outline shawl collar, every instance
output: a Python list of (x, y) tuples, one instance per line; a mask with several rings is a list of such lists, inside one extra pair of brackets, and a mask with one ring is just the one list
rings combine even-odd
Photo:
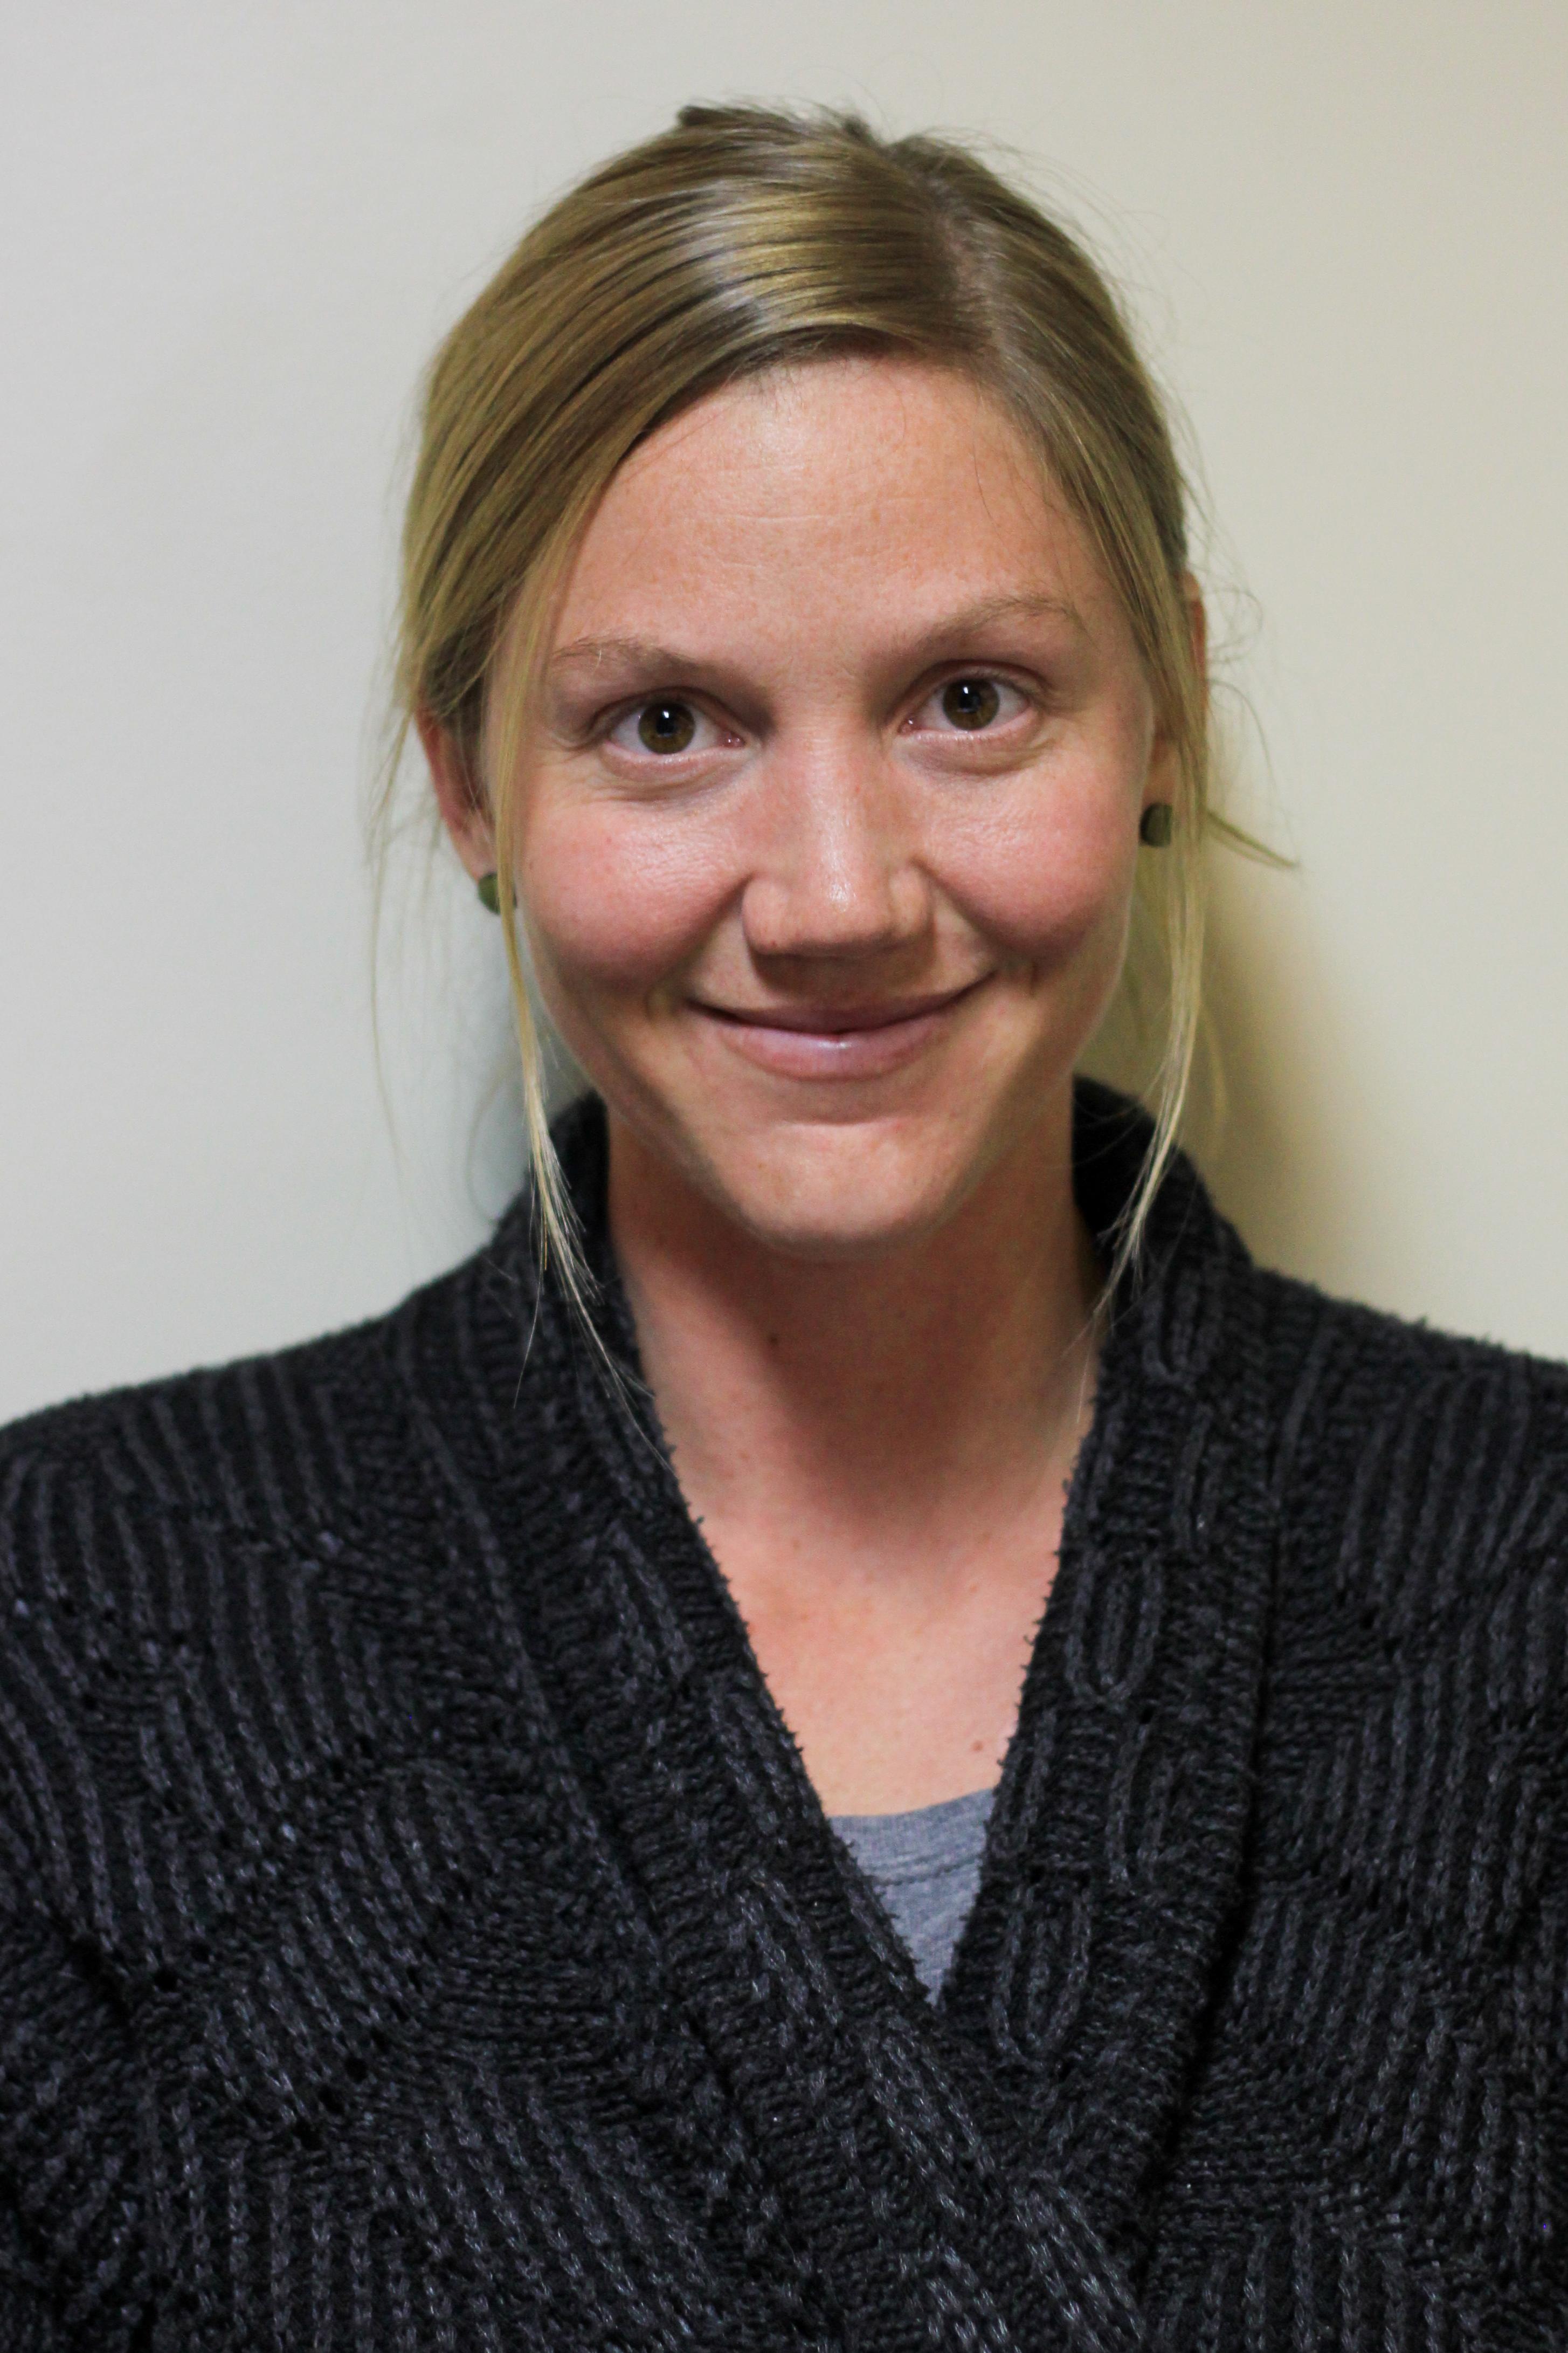
[[(554, 1288), (532, 1283), (526, 1205), (501, 1228), (463, 1320), (471, 1376), (491, 1402), (485, 1415), (440, 1429), (435, 1381), (426, 1427), (489, 1563), (503, 1641), (574, 1743), (638, 1914), (661, 2011), (701, 2045), (777, 2198), (783, 2230), (840, 2315), (845, 2340), (887, 2352), (952, 2341), (989, 2350), (1068, 2344), (1100, 2353), (1145, 2343), (1139, 2293), (1178, 2109), (1223, 1969), (1241, 1877), (1274, 1551), (1267, 1398), (1254, 1280), (1243, 1249), (1180, 1159), (1156, 1201), (1144, 1270), (1113, 1302), (1095, 1409), (1070, 1490), (1059, 1568), (1045, 1610), (994, 1813), (978, 1898), (939, 2002), (930, 2003), (875, 1896), (828, 1825), (656, 1436), (615, 1400)], [(1142, 1114), (1106, 1091), (1080, 1085), (1074, 1134), (1078, 1196), (1093, 1229), (1108, 1237), (1130, 1195), (1149, 1133)], [(604, 1114), (591, 1103), (566, 1115), (559, 1137), (603, 1295), (601, 1330), (635, 1372), (635, 1346), (605, 1238)]]

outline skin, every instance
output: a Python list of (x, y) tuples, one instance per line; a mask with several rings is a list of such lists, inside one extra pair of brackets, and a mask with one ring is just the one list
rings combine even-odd
[[(1002, 409), (957, 375), (887, 358), (833, 358), (715, 393), (656, 434), (622, 467), (586, 531), (557, 612), (547, 692), (521, 755), (517, 887), (539, 980), (554, 1021), (609, 1107), (611, 1229), (656, 1406), (684, 1493), (739, 1606), (762, 1670), (828, 1811), (877, 1812), (934, 1802), (994, 1781), (1058, 1555), (1065, 1490), (1093, 1398), (1096, 1260), (1071, 1198), (1071, 1071), (1115, 985), (1124, 950), (1142, 808), (1173, 793), (1172, 763), (1129, 626), (1083, 533)], [(487, 807), (439, 726), (421, 726), (447, 826), (473, 874), (495, 865)], [(640, 724), (654, 705), (667, 742), (692, 726), (684, 750), (648, 749)]]

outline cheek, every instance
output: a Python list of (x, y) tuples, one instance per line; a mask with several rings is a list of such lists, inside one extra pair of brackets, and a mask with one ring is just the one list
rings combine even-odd
[(721, 839), (668, 808), (574, 804), (541, 791), (525, 818), (521, 846), (520, 889), (533, 944), (568, 989), (643, 997), (688, 964), (700, 951), (740, 885)]
[(1123, 791), (1108, 792), (1098, 778), (1079, 786), (1059, 776), (1032, 790), (1026, 780), (1006, 797), (952, 824), (945, 839), (942, 876), (946, 892), (975, 928), (1004, 951), (1052, 972), (1097, 942), (1119, 943), (1125, 928), (1137, 858), (1135, 804)]

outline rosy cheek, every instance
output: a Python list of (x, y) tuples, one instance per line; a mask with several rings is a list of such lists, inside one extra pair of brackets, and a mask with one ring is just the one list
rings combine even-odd
[(1058, 965), (1095, 931), (1120, 922), (1131, 887), (1136, 845), (1126, 795), (1096, 789), (1066, 792), (1057, 786), (1047, 795), (1021, 790), (952, 828), (946, 842), (942, 879), (953, 903), (996, 947), (1037, 964)]
[(697, 955), (739, 888), (722, 842), (669, 808), (550, 804), (542, 794), (523, 828), (521, 861), (523, 896), (531, 933), (566, 987), (643, 996)]

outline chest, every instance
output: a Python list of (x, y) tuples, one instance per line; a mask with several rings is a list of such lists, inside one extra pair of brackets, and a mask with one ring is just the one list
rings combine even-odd
[(708, 1510), (700, 1514), (704, 1541), (733, 1604), (755, 1665), (826, 1811), (858, 1815), (902, 1811), (942, 1802), (994, 1782), (1017, 1721), (1020, 1694), (1057, 1568), (1062, 1532), (1064, 1466), (1054, 1463), (1026, 1480), (943, 1499), (942, 1509), (921, 1512), (909, 1497), (877, 1512), (832, 1512), (815, 1495), (786, 1510)]
[(1468, 1986), (1453, 1942), (1418, 1968), (1358, 1915), (1353, 1808), (1310, 1865), (1329, 1817), (1264, 1810), (1255, 1863), (1237, 1882), (1211, 2010), (1184, 2036), (1171, 2137), (1159, 2172), (1126, 2168), (1124, 2135), (1136, 2085), (1163, 2060), (1158, 1947), (1184, 1934), (1181, 1855), (1157, 1841), (1158, 1789), (1133, 1798), (1120, 1917), (1070, 1874), (1010, 1889), (1005, 1847), (990, 1851), (984, 1912), (940, 2014), (918, 1992), (853, 1864), (825, 1837), (812, 1851), (752, 1834), (748, 1868), (666, 1887), (589, 1773), (542, 1743), (528, 1764), (503, 1740), (318, 1817), (265, 1905), (213, 1926), (207, 1963), (140, 2014), (137, 2065), (143, 2161), (169, 2344), (501, 2344), (877, 2348), (942, 2342), (941, 2316), (994, 2314), (998, 2347), (1050, 2341), (1094, 2297), (1100, 2348), (1136, 2348), (1152, 2328), (1223, 2348), (1397, 2342), (1401, 2313), (1457, 2312), (1557, 2210), (1550, 2118), (1518, 2063), (1518, 2031), (1545, 1966), (1539, 1938), (1517, 1936), (1500, 1996), (1495, 1953)]

